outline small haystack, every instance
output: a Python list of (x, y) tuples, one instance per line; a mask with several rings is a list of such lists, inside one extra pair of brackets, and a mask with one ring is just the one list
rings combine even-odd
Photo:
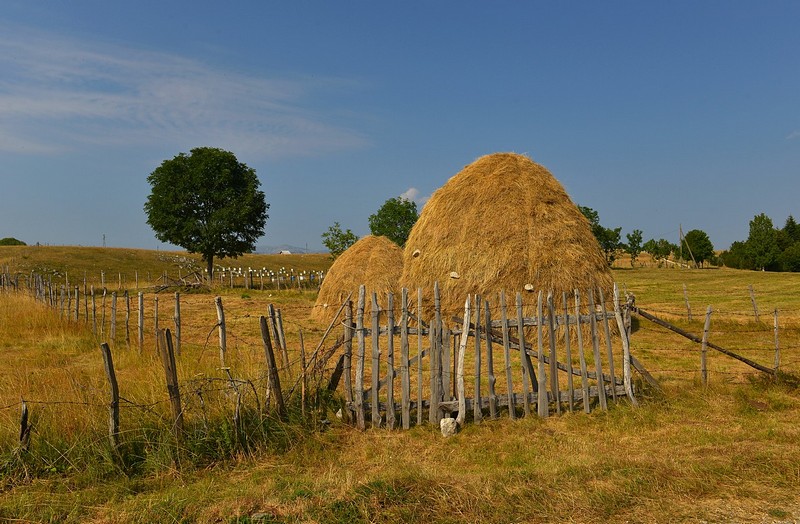
[(373, 292), (378, 293), (379, 303), (385, 307), (386, 294), (390, 291), (397, 291), (402, 269), (402, 249), (386, 237), (368, 235), (359, 240), (336, 259), (324, 279), (311, 317), (321, 322), (330, 322), (347, 296), (352, 292), (351, 300), (357, 304), (359, 285), (365, 285), (367, 293), (366, 311), (370, 311), (370, 297)]
[(498, 153), (482, 157), (465, 168), (434, 193), (423, 209), (406, 243), (401, 284), (409, 289), (424, 288), (431, 297), (435, 281), (440, 285), (443, 311), (450, 315), (462, 311), (466, 295), (478, 293), (496, 303), (497, 293), (504, 289), (512, 311), (516, 292), (524, 293), (526, 314), (532, 314), (530, 304), (536, 302), (534, 293), (552, 291), (559, 305), (563, 291), (571, 297), (575, 287), (585, 294), (587, 290), (602, 288), (607, 297), (611, 297), (612, 275), (588, 222), (560, 184), (548, 170), (525, 156), (511, 153)]

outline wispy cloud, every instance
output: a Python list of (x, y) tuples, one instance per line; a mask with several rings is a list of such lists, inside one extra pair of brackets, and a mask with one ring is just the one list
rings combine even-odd
[(786, 137), (787, 140), (800, 139), (800, 130), (796, 130), (792, 132)]
[(430, 199), (430, 195), (424, 196), (420, 196), (420, 192), (416, 187), (411, 187), (400, 195), (400, 198), (415, 202), (421, 207)]
[(91, 42), (80, 42), (34, 31), (2, 27), (0, 39), (0, 67), (4, 72), (0, 80), (0, 151), (42, 154), (79, 149), (88, 144), (113, 146), (167, 144), (213, 145), (254, 156), (306, 155), (362, 147), (368, 142), (362, 134), (314, 109), (313, 98), (316, 92), (339, 88), (344, 83), (338, 79), (271, 78), (222, 70), (180, 56), (109, 46)]

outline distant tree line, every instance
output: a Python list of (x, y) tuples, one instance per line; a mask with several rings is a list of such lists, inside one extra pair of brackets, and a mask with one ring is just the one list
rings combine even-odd
[(8, 237), (0, 239), (0, 246), (23, 246), (27, 245), (26, 243), (22, 241), (12, 237)]
[(762, 213), (753, 218), (749, 224), (749, 234), (747, 240), (734, 242), (729, 249), (720, 254), (720, 261), (726, 266), (732, 268), (771, 271), (782, 271), (795, 272), (800, 271), (800, 228), (791, 214), (787, 219), (783, 228), (775, 228), (771, 219), (766, 214)]

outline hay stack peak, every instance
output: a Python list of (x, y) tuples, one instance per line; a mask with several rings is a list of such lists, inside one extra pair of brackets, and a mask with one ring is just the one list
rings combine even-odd
[[(335, 260), (324, 279), (311, 317), (321, 322), (330, 322), (344, 300), (352, 292), (351, 300), (355, 303), (358, 297), (359, 285), (365, 285), (368, 296), (376, 291), (382, 304), (387, 292), (397, 290), (398, 282), (402, 272), (402, 263), (403, 251), (399, 246), (384, 236), (367, 235), (356, 242)], [(367, 311), (370, 311), (369, 298), (367, 298)]]
[(412, 289), (419, 287), (432, 291), (435, 281), (440, 283), (443, 310), (454, 313), (461, 308), (467, 294), (478, 293), (492, 300), (499, 291), (529, 293), (525, 301), (531, 303), (531, 290), (552, 291), (560, 302), (561, 292), (602, 288), (609, 291), (612, 286), (612, 276), (588, 221), (569, 197), (562, 186), (548, 170), (525, 156), (512, 153), (497, 153), (482, 157), (466, 167), (432, 195), (411, 232), (405, 248), (402, 285)]

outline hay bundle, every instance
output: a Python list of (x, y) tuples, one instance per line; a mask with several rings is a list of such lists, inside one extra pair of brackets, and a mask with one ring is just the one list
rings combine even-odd
[(553, 292), (559, 305), (563, 291), (571, 296), (574, 289), (585, 290), (602, 288), (609, 298), (613, 282), (611, 273), (587, 220), (550, 172), (527, 157), (511, 153), (498, 153), (482, 157), (462, 170), (432, 195), (411, 232), (404, 251), (402, 285), (412, 289), (419, 287), (429, 290), (425, 295), (432, 296), (434, 281), (440, 284), (443, 310), (449, 315), (462, 311), (467, 294), (478, 293), (496, 303), (496, 294), (503, 290), (509, 294), (509, 305), (513, 308), (515, 292), (523, 292), (527, 315), (532, 314), (531, 303), (535, 308), (535, 291)]
[(385, 307), (385, 296), (387, 292), (397, 290), (399, 278), (402, 272), (402, 249), (386, 237), (368, 235), (359, 240), (338, 257), (329, 270), (323, 282), (311, 317), (321, 322), (330, 322), (347, 296), (352, 292), (351, 301), (357, 302), (359, 286), (365, 284), (367, 293), (366, 311), (370, 311), (370, 297), (372, 292), (378, 293), (380, 303)]

